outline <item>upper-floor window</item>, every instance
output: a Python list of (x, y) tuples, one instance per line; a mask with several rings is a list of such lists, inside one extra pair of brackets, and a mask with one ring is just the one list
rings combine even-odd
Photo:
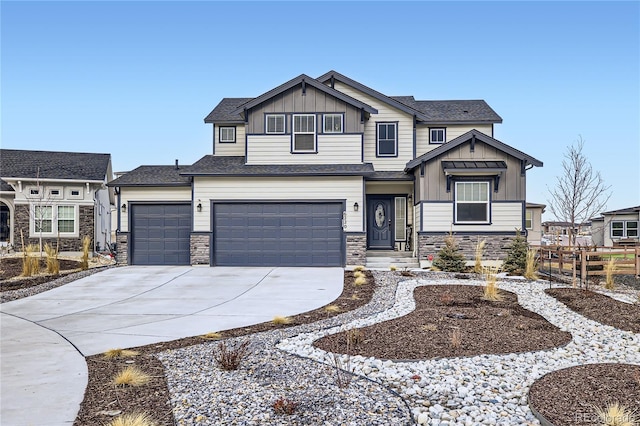
[(431, 128), (429, 129), (430, 137), (429, 143), (434, 144), (441, 144), (445, 142), (446, 140), (446, 129), (444, 128)]
[(397, 156), (397, 123), (377, 123), (377, 131), (376, 156), (388, 156), (390, 157)]
[(235, 143), (236, 141), (236, 128), (234, 127), (220, 127), (219, 132), (219, 142), (222, 143)]
[(266, 114), (266, 128), (265, 132), (268, 134), (285, 134), (285, 114)]
[(324, 114), (323, 118), (324, 120), (324, 133), (343, 133), (343, 114)]
[(455, 223), (467, 222), (478, 223), (489, 223), (489, 182), (456, 182), (455, 191)]
[(313, 114), (295, 114), (293, 117), (293, 152), (315, 152), (315, 124), (316, 116)]
[(525, 228), (528, 229), (532, 229), (533, 227), (533, 211), (531, 210), (526, 210), (525, 223)]
[(638, 237), (638, 221), (611, 221), (611, 238), (627, 238)]

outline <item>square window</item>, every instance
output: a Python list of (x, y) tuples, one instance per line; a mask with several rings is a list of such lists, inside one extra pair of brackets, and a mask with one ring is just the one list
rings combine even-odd
[(267, 114), (266, 117), (266, 134), (285, 134), (285, 118), (284, 114)]
[(342, 114), (326, 114), (323, 116), (324, 120), (324, 133), (343, 133), (343, 118)]
[(611, 224), (611, 236), (614, 237), (623, 237), (624, 235), (624, 222), (622, 221), (612, 221)]
[(430, 128), (430, 139), (429, 143), (434, 144), (441, 144), (445, 142), (446, 140), (446, 133), (445, 128)]
[(456, 193), (455, 198), (455, 223), (463, 222), (484, 223), (489, 223), (489, 182), (456, 182), (455, 189)]
[(377, 156), (397, 156), (397, 123), (377, 123)]
[(293, 152), (315, 152), (315, 122), (316, 116), (312, 114), (300, 114), (298, 115), (293, 115)]
[(235, 143), (236, 141), (236, 128), (234, 127), (220, 127), (219, 138), (219, 142), (222, 143)]

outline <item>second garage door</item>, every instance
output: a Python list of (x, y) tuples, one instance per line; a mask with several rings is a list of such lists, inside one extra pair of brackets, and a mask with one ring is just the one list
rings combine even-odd
[(136, 265), (190, 265), (191, 207), (189, 204), (168, 204), (164, 205), (148, 204), (132, 204), (131, 209), (131, 264)]
[(213, 264), (221, 266), (343, 266), (342, 203), (301, 203), (216, 203), (213, 208), (214, 246)]

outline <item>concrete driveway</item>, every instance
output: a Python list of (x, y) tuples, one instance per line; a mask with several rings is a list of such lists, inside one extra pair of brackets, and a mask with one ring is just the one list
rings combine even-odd
[(97, 354), (112, 348), (126, 348), (255, 324), (270, 320), (276, 315), (293, 315), (321, 307), (340, 296), (343, 284), (343, 270), (339, 268), (278, 268), (176, 267), (162, 266), (132, 267), (110, 269), (38, 295), (0, 305), (0, 322), (2, 341), (0, 348), (1, 376), (1, 391), (0, 424), (16, 425), (64, 425), (73, 423), (82, 400), (87, 381), (87, 371), (83, 356)]

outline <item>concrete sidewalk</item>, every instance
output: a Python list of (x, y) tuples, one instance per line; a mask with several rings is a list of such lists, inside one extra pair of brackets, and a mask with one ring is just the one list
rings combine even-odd
[(73, 423), (87, 383), (86, 365), (82, 357), (103, 352), (111, 348), (126, 348), (255, 324), (270, 320), (276, 315), (293, 315), (315, 309), (333, 301), (340, 295), (343, 285), (343, 270), (339, 268), (274, 268), (178, 267), (159, 266), (113, 268), (38, 295), (0, 305), (2, 341), (0, 356), (2, 372), (0, 423), (10, 425), (67, 425)]

